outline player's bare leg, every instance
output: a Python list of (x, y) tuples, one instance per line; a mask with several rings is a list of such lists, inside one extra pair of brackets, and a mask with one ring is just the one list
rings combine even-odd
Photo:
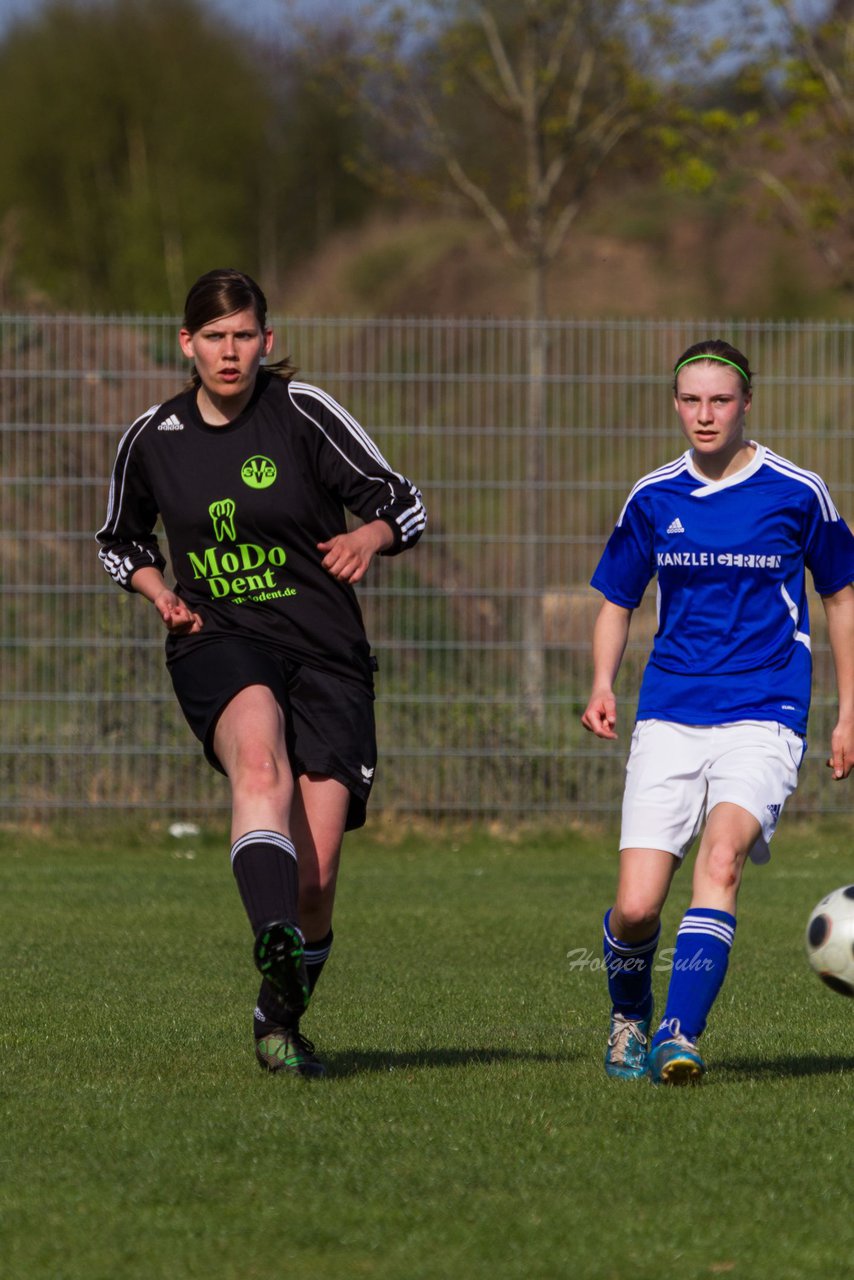
[(295, 786), (286, 750), (283, 712), (269, 687), (254, 684), (241, 690), (224, 709), (214, 733), (214, 748), (232, 787), (232, 866), (255, 937), (254, 958), (263, 980), (256, 1010), (256, 1057), (265, 1071), (285, 1071), (311, 1078), (323, 1074), (323, 1069), (299, 1031), (299, 1021), (310, 996), (303, 934), (300, 927), (298, 859), (291, 832), (291, 811)]
[(650, 1076), (656, 1084), (698, 1084), (706, 1069), (696, 1045), (725, 978), (736, 925), (736, 904), (743, 871), (750, 849), (762, 833), (758, 820), (741, 806), (723, 801), (710, 811), (695, 862), (692, 900), (678, 930), (665, 1015), (653, 1039), (649, 1057)]
[(651, 970), (660, 932), (660, 914), (679, 862), (671, 853), (659, 849), (628, 848), (621, 851), (615, 905), (604, 919), (604, 952), (612, 1008), (608, 1041), (605, 1054), (605, 1070), (609, 1076), (621, 1079), (636, 1079), (645, 1075), (652, 1013)]

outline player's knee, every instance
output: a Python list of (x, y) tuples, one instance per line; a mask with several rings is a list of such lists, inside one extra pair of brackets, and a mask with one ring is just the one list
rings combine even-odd
[(230, 778), (234, 791), (242, 796), (270, 796), (290, 784), (290, 775), (272, 750), (259, 746), (254, 746), (241, 752), (230, 774)]
[(703, 861), (703, 871), (706, 878), (717, 887), (729, 890), (738, 885), (740, 877), (740, 870), (741, 860), (738, 852), (730, 842), (721, 840), (714, 843), (710, 846)]
[(610, 920), (611, 929), (614, 936), (627, 941), (639, 940), (651, 936), (658, 926), (659, 914), (657, 904), (652, 904), (640, 893), (630, 893), (619, 895)]

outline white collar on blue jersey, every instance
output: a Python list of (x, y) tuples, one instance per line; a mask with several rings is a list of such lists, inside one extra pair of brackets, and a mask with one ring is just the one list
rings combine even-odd
[(751, 477), (763, 464), (765, 457), (765, 447), (752, 440), (745, 441), (755, 449), (754, 456), (746, 465), (737, 472), (718, 481), (714, 481), (705, 476), (695, 467), (693, 459), (693, 450), (689, 449), (685, 452), (686, 467), (688, 472), (701, 483), (701, 488), (692, 491), (691, 496), (706, 496), (741, 483)]

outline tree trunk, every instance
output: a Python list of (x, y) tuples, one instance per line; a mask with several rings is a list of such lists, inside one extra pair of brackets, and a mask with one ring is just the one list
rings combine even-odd
[(523, 518), (523, 546), (522, 687), (525, 704), (532, 726), (541, 731), (545, 722), (545, 669), (543, 601), (545, 565), (543, 484), (544, 474), (545, 385), (546, 361), (546, 270), (543, 171), (543, 130), (540, 116), (539, 69), (542, 65), (540, 18), (536, 4), (526, 0), (527, 19), (522, 49), (520, 84), (528, 208), (527, 225), (527, 249), (529, 298)]
[(523, 550), (522, 683), (525, 705), (533, 725), (541, 730), (545, 720), (545, 665), (543, 599), (545, 584), (545, 518), (543, 486), (545, 463), (545, 389), (547, 342), (545, 323), (545, 266), (542, 260), (533, 260), (529, 268), (530, 276), (527, 395), (526, 400)]

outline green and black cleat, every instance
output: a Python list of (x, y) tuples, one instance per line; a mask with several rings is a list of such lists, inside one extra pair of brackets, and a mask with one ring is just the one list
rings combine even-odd
[(285, 1009), (297, 1019), (304, 1012), (309, 1000), (310, 991), (304, 958), (304, 938), (298, 927), (289, 920), (271, 921), (259, 929), (254, 946), (254, 961), (258, 970), (274, 989), (280, 998)]
[(256, 1040), (255, 1051), (259, 1066), (264, 1070), (271, 1073), (285, 1072), (298, 1075), (307, 1079), (316, 1079), (325, 1075), (325, 1067), (315, 1054), (313, 1043), (303, 1036), (297, 1028), (273, 1027), (260, 1038)]

